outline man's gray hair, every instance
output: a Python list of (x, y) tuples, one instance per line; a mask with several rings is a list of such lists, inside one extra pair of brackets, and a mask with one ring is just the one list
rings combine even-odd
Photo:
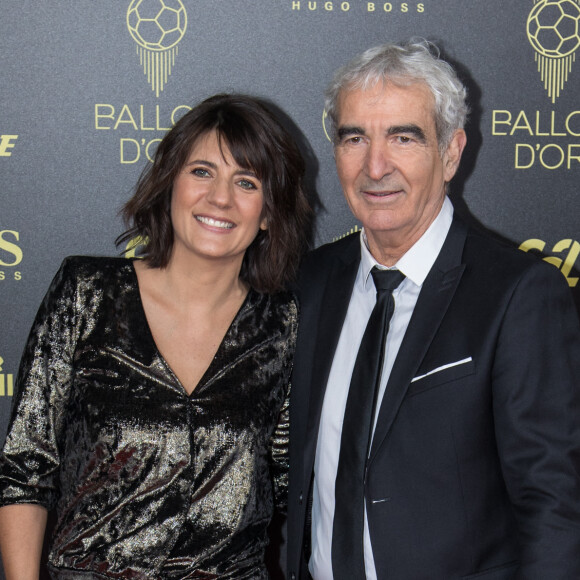
[(390, 82), (398, 86), (406, 86), (416, 83), (425, 83), (433, 95), (435, 103), (435, 124), (438, 144), (441, 154), (446, 150), (456, 130), (464, 128), (468, 112), (466, 101), (467, 92), (451, 65), (440, 58), (439, 50), (434, 44), (422, 39), (398, 44), (386, 44), (369, 49), (338, 70), (325, 92), (325, 110), (330, 120), (333, 139), (336, 140), (338, 101), (341, 91), (356, 90), (365, 90), (373, 87), (380, 82)]

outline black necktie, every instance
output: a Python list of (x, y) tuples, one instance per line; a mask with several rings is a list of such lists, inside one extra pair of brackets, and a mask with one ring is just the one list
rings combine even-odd
[(368, 321), (358, 352), (351, 379), (343, 422), (340, 451), (335, 487), (335, 511), (333, 524), (332, 555), (333, 576), (335, 580), (361, 580), (365, 578), (364, 552), (364, 487), (365, 471), (377, 394), (379, 387), (385, 347), (385, 341), (394, 307), (392, 292), (406, 278), (399, 270), (380, 270), (376, 267), (371, 271), (377, 291), (377, 301)]

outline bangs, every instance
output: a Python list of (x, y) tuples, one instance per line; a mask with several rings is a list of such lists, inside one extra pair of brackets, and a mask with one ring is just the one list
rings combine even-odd
[(259, 128), (238, 115), (229, 115), (221, 110), (220, 118), (212, 129), (216, 131), (220, 151), (224, 156), (224, 145), (229, 151), (232, 157), (241, 168), (251, 171), (262, 181), (267, 177), (268, 169), (272, 163), (271, 157), (264, 144), (265, 140)]

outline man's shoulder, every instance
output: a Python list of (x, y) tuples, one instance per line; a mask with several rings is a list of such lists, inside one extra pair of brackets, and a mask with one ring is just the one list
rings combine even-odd
[(360, 233), (356, 233), (347, 236), (336, 241), (325, 244), (307, 253), (302, 260), (294, 290), (302, 300), (308, 295), (316, 294), (319, 290), (325, 286), (330, 276), (332, 276), (338, 265), (342, 272), (354, 270), (360, 260)]
[(544, 261), (540, 256), (523, 251), (508, 242), (495, 238), (491, 234), (469, 227), (467, 233), (463, 256), (467, 268), (477, 271), (491, 280), (493, 279), (505, 283), (515, 283), (523, 276), (530, 273), (561, 282), (562, 276), (558, 269)]
[(468, 226), (467, 231), (464, 254), (466, 260), (471, 259), (475, 261), (481, 261), (486, 264), (489, 262), (524, 268), (537, 261), (537, 258), (522, 251), (508, 241), (495, 237), (491, 233)]
[(336, 259), (347, 261), (357, 259), (360, 255), (360, 232), (356, 232), (345, 236), (337, 240), (322, 245), (307, 253), (302, 263), (302, 268), (307, 269), (326, 270), (326, 267)]

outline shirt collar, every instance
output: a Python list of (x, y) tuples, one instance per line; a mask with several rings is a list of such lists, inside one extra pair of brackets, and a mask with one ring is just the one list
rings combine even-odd
[[(440, 212), (426, 231), (416, 243), (404, 254), (392, 268), (398, 269), (417, 286), (422, 286), (442, 247), (447, 235), (453, 219), (453, 205), (446, 195)], [(376, 266), (382, 269), (387, 268), (375, 260), (368, 248), (366, 234), (363, 227), (360, 238), (361, 242), (361, 263), (362, 283), (365, 288), (369, 282), (371, 269)]]

